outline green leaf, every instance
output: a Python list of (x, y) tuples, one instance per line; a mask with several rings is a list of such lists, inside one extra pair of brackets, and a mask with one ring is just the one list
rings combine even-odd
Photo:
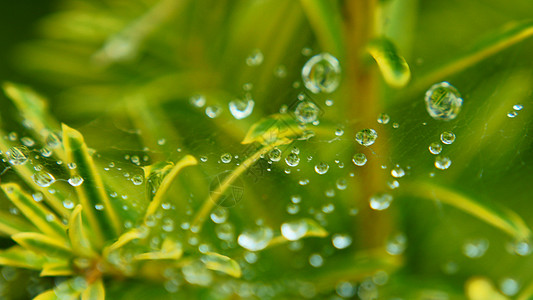
[(525, 286), (522, 290), (520, 294), (516, 297), (516, 300), (533, 300), (533, 283), (529, 283), (529, 285)]
[(71, 257), (71, 250), (68, 244), (54, 238), (38, 233), (24, 232), (26, 233), (19, 233), (12, 236), (13, 240), (23, 247), (36, 253), (41, 253), (48, 256), (57, 257)]
[(69, 222), (68, 231), (68, 235), (74, 252), (79, 255), (93, 257), (95, 253), (91, 246), (90, 241), (88, 237), (82, 221), (82, 205), (78, 204), (72, 213)]
[(43, 264), (43, 266), (42, 270), (40, 274), (41, 277), (48, 276), (69, 276), (74, 274), (74, 272), (68, 260), (60, 260), (58, 261), (48, 262)]
[(31, 269), (40, 270), (45, 262), (45, 259), (41, 256), (32, 251), (22, 248), (19, 246), (14, 246), (6, 250), (0, 251), (0, 265)]
[[(166, 175), (163, 179), (159, 187), (147, 209), (145, 217), (145, 220), (153, 214), (154, 214), (161, 204), (164, 196), (171, 184), (178, 174), (183, 168), (197, 164), (196, 158), (190, 155), (184, 157), (177, 163), (173, 167)], [(147, 178), (151, 177), (153, 172), (161, 171), (156, 168), (145, 168), (145, 172)]]
[(533, 35), (533, 21), (527, 20), (528, 21), (517, 22), (509, 24), (496, 31), (479, 41), (462, 53), (456, 56), (451, 60), (444, 63), (426, 74), (420, 74), (420, 80), (416, 82), (416, 90), (426, 88), (432, 84), (472, 66), (485, 59)]
[(90, 284), (86, 290), (84, 290), (81, 296), (81, 300), (105, 300), (105, 290), (102, 279), (101, 278), (96, 281)]
[(136, 255), (134, 258), (136, 260), (177, 260), (182, 257), (183, 251), (181, 243), (171, 238), (167, 237), (163, 242), (160, 251), (144, 253)]
[(344, 41), (342, 35), (344, 31), (341, 16), (341, 11), (336, 1), (322, 0), (300, 0), (300, 2), (319, 42), (322, 50), (331, 52), (334, 55), (340, 58), (344, 57)]
[(33, 300), (58, 300), (58, 298), (53, 290), (48, 290), (44, 292), (33, 298)]
[(138, 227), (140, 228), (135, 228), (124, 233), (112, 244), (103, 249), (103, 256), (106, 257), (112, 252), (122, 247), (132, 241), (138, 239), (144, 238), (147, 236), (148, 230), (146, 227)]
[(265, 118), (252, 125), (241, 144), (249, 144), (254, 142), (258, 142), (264, 145), (277, 144), (287, 144), (300, 137), (304, 134), (304, 130), (299, 125), (294, 118), (287, 114), (275, 114)]
[(201, 259), (201, 260), (205, 265), (207, 269), (218, 271), (222, 272), (231, 276), (237, 278), (241, 277), (242, 273), (241, 269), (238, 263), (234, 260), (226, 256), (216, 253), (211, 252), (207, 252)]
[[(102, 180), (81, 134), (77, 131), (63, 124), (63, 140), (66, 153), (70, 162), (76, 163), (77, 168), (71, 172), (82, 177), (84, 181), (81, 185), (75, 188), (77, 194), (81, 205), (83, 206), (83, 215), (86, 219), (92, 232), (93, 244), (98, 248), (102, 247), (106, 241), (116, 238), (121, 230), (122, 225), (115, 207), (110, 201), (108, 197)], [(99, 205), (104, 206), (102, 211), (95, 209)]]
[(411, 75), (409, 67), (404, 58), (398, 54), (395, 45), (388, 39), (383, 37), (371, 41), (367, 46), (367, 50), (377, 63), (381, 73), (386, 83), (393, 87), (400, 88), (405, 86), (409, 82)]
[(475, 278), (470, 278), (467, 282), (465, 287), (467, 296), (471, 300), (509, 300), (509, 298), (504, 296), (500, 293), (498, 291), (491, 282), (491, 281), (486, 278), (478, 277), (473, 277)]
[(516, 239), (520, 241), (525, 241), (531, 239), (531, 231), (522, 218), (513, 211), (503, 208), (494, 207), (456, 191), (450, 189), (436, 184), (422, 181), (404, 183), (402, 189), (407, 196), (413, 196), (420, 197), (421, 199), (442, 201), (442, 202), (459, 209), (495, 227), (500, 229)]
[(11, 214), (1, 211), (0, 212), (0, 234), (9, 236), (20, 232), (24, 232), (37, 231), (35, 227), (23, 220)]
[(55, 215), (41, 203), (37, 202), (28, 194), (22, 191), (18, 185), (13, 183), (1, 184), (2, 189), (9, 199), (35, 227), (45, 234), (55, 237), (65, 242), (67, 241), (66, 237), (66, 228)]

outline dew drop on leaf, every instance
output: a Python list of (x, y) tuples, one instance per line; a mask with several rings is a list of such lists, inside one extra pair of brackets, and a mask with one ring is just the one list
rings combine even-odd
[(381, 124), (388, 124), (390, 120), (390, 116), (387, 114), (385, 113), (383, 113), (379, 115), (377, 119), (377, 122)]
[(238, 244), (242, 247), (248, 250), (253, 251), (259, 251), (267, 247), (269, 243), (273, 237), (273, 232), (271, 228), (265, 227), (260, 227), (254, 230), (249, 230), (242, 233), (238, 237)]
[(216, 105), (212, 106), (208, 106), (205, 111), (206, 115), (210, 118), (215, 118), (219, 116), (222, 111), (222, 108)]
[(396, 178), (400, 178), (404, 176), (405, 174), (405, 172), (403, 168), (402, 168), (398, 165), (396, 165), (391, 171), (391, 175)]
[(229, 153), (225, 153), (221, 155), (221, 158), (220, 158), (222, 162), (226, 164), (231, 162), (232, 159), (232, 155)]
[(448, 145), (453, 143), (455, 141), (456, 137), (454, 133), (450, 131), (444, 131), (440, 136), (441, 142)]
[(432, 85), (425, 95), (426, 108), (430, 116), (434, 119), (447, 121), (455, 119), (460, 111), (463, 103), (463, 100), (457, 89), (447, 82), (443, 82)]
[(289, 153), (285, 159), (286, 164), (291, 167), (294, 167), (298, 165), (300, 161), (298, 154), (292, 153)]
[(322, 266), (324, 261), (323, 258), (320, 254), (314, 253), (316, 254), (312, 254), (309, 258), (309, 261), (310, 265), (316, 268), (320, 267)]
[(271, 161), (276, 162), (280, 161), (282, 156), (282, 151), (278, 148), (276, 147), (269, 151), (268, 156), (268, 157)]
[(386, 251), (391, 255), (401, 255), (405, 250), (407, 246), (407, 237), (402, 233), (397, 233), (389, 238), (386, 243)]
[(335, 91), (339, 85), (340, 81), (340, 75), (341, 71), (339, 62), (335, 57), (327, 53), (323, 53), (311, 57), (306, 63), (302, 69), (302, 77), (305, 87), (312, 92), (316, 94), (321, 92), (326, 93), (331, 93)]
[(463, 246), (463, 254), (468, 257), (471, 258), (478, 258), (482, 257), (485, 253), (489, 246), (489, 244), (488, 240), (484, 239), (478, 239), (474, 240), (471, 240), (466, 242)]
[(10, 164), (13, 165), (21, 165), (25, 164), (28, 160), (27, 155), (28, 151), (26, 147), (13, 147), (6, 151), (6, 155)]
[(307, 100), (301, 100), (297, 105), (294, 112), (295, 116), (299, 122), (306, 124), (314, 122), (318, 119), (318, 116), (320, 111), (317, 105), (311, 101)]
[(42, 187), (47, 187), (51, 185), (55, 182), (55, 177), (51, 174), (47, 172), (43, 171), (39, 171), (35, 173), (32, 176), (33, 181), (39, 186)]
[(246, 64), (249, 66), (258, 66), (262, 64), (264, 57), (262, 52), (258, 49), (254, 49), (250, 55), (246, 58)]
[(202, 95), (194, 95), (189, 99), (191, 104), (196, 107), (199, 108), (203, 107), (206, 103), (206, 100), (204, 96)]
[(348, 247), (352, 244), (352, 238), (347, 234), (334, 234), (332, 238), (332, 243), (335, 248), (340, 249), (344, 249)]
[(446, 156), (437, 156), (434, 163), (435, 167), (441, 170), (445, 170), (449, 168), (450, 167), (452, 162), (450, 158)]
[(372, 209), (380, 211), (388, 208), (393, 200), (393, 196), (387, 193), (378, 193), (371, 197), (369, 203), (370, 201), (370, 206)]
[(229, 108), (230, 112), (234, 118), (238, 120), (243, 119), (251, 115), (255, 104), (254, 100), (250, 99), (246, 101), (244, 100), (234, 100), (229, 102)]
[(353, 156), (352, 160), (355, 165), (360, 166), (364, 166), (366, 164), (367, 160), (365, 154), (361, 153), (357, 153)]
[(143, 176), (139, 175), (134, 175), (131, 180), (132, 180), (133, 184), (136, 185), (140, 185), (142, 184), (144, 180)]
[(292, 221), (292, 222), (283, 223), (281, 226), (281, 233), (286, 239), (290, 241), (294, 241), (304, 237), (308, 230), (308, 225), (305, 219), (301, 219), (301, 220)]
[(75, 186), (79, 186), (83, 183), (84, 179), (79, 175), (73, 175), (72, 177), (68, 179), (68, 183), (72, 186), (77, 187)]
[(430, 153), (436, 155), (440, 154), (442, 150), (442, 146), (441, 144), (437, 142), (434, 142), (429, 145), (429, 149)]
[(369, 146), (375, 143), (376, 140), (378, 136), (377, 132), (373, 129), (368, 128), (360, 131), (356, 133), (355, 138), (356, 141), (360, 144), (364, 146)]
[(324, 162), (321, 162), (314, 166), (316, 173), (322, 175), (328, 172), (329, 168), (329, 166), (328, 164)]

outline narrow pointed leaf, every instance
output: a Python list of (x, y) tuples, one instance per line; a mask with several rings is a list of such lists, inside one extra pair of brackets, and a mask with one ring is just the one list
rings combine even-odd
[(35, 253), (35, 252), (22, 248), (19, 246), (14, 246), (6, 250), (0, 251), (0, 265), (31, 269), (40, 270), (45, 262), (44, 257)]
[(304, 131), (296, 121), (289, 114), (276, 114), (263, 119), (252, 125), (241, 144), (249, 144), (254, 142), (258, 142), (264, 145), (267, 145), (275, 143), (289, 143), (293, 140), (298, 138), (304, 135)]
[(105, 290), (102, 279), (101, 278), (89, 285), (87, 289), (83, 291), (83, 292), (81, 296), (81, 300), (105, 300)]
[(226, 256), (217, 253), (207, 252), (201, 259), (205, 265), (207, 269), (218, 271), (222, 272), (231, 276), (237, 278), (241, 277), (242, 273), (241, 269), (238, 263), (234, 260)]
[(451, 60), (435, 68), (434, 70), (420, 76), (421, 79), (416, 83), (417, 90), (426, 88), (432, 84), (472, 66), (485, 59), (507, 48), (528, 38), (533, 35), (533, 20), (527, 20), (520, 22), (512, 23), (505, 26), (492, 33), (487, 37), (479, 41), (462, 53), (456, 56)]
[(411, 75), (409, 67), (407, 63), (403, 57), (399, 55), (396, 48), (392, 42), (386, 38), (379, 38), (371, 41), (367, 47), (367, 50), (377, 63), (380, 71), (386, 83), (393, 87), (399, 88), (405, 86), (409, 82)]
[(344, 43), (342, 34), (343, 32), (343, 27), (340, 9), (337, 3), (338, 2), (325, 0), (300, 0), (301, 4), (317, 38), (323, 50), (328, 51), (337, 56), (342, 57), (344, 56)]
[(13, 240), (23, 247), (36, 253), (41, 253), (48, 256), (61, 257), (71, 257), (71, 250), (69, 245), (57, 239), (38, 233), (19, 233), (12, 236)]
[[(76, 163), (77, 167), (75, 170), (76, 174), (82, 177), (84, 181), (76, 190), (80, 203), (83, 207), (83, 215), (86, 219), (94, 235), (93, 235), (95, 246), (102, 247), (105, 241), (114, 239), (118, 236), (121, 227), (120, 220), (114, 205), (110, 201), (106, 193), (104, 185), (82, 136), (79, 132), (63, 124), (63, 140), (65, 149), (69, 162)], [(104, 209), (100, 211), (96, 209), (96, 205), (101, 205)]]
[(53, 290), (48, 290), (44, 292), (33, 298), (33, 300), (58, 300), (58, 298)]
[(88, 237), (82, 221), (82, 205), (78, 204), (72, 213), (69, 222), (69, 229), (68, 233), (71, 244), (74, 252), (80, 255), (90, 257), (95, 255), (95, 253), (91, 246), (90, 241)]
[(0, 210), (0, 234), (8, 236), (21, 232), (25, 232), (38, 231), (34, 226), (16, 216), (7, 213)]
[(139, 260), (176, 260), (180, 259), (183, 253), (182, 245), (178, 242), (171, 238), (167, 238), (163, 241), (162, 246), (160, 251), (144, 253), (135, 256), (134, 259)]
[[(197, 163), (196, 158), (190, 155), (187, 155), (180, 160), (168, 173), (163, 179), (156, 193), (148, 207), (145, 217), (145, 220), (150, 216), (155, 213), (155, 212), (160, 206), (162, 202), (164, 196), (169, 188), (171, 184), (178, 174), (182, 169), (188, 166), (196, 165)], [(146, 176), (150, 178), (150, 175)]]
[(407, 196), (414, 196), (429, 200), (437, 200), (457, 208), (495, 227), (500, 229), (516, 239), (520, 241), (528, 241), (531, 237), (531, 233), (530, 229), (525, 223), (523, 219), (513, 211), (503, 208), (499, 208), (480, 201), (458, 192), (432, 183), (419, 181), (407, 184), (404, 184), (403, 190)]
[(66, 242), (66, 228), (54, 214), (41, 203), (37, 202), (28, 194), (22, 191), (17, 184), (7, 183), (0, 186), (9, 199), (24, 215), (32, 223), (43, 233), (60, 239)]
[(46, 276), (69, 276), (74, 274), (74, 272), (69, 262), (65, 260), (59, 260), (61, 261), (48, 262), (44, 264), (42, 270), (40, 274), (41, 277)]
[(122, 247), (132, 241), (137, 239), (141, 239), (147, 236), (147, 232), (146, 228), (142, 227), (138, 228), (136, 228), (128, 231), (124, 233), (112, 244), (106, 247), (103, 251), (104, 257), (106, 257), (112, 252)]

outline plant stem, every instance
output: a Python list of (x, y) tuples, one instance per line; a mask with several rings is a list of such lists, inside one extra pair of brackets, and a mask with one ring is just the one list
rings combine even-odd
[[(371, 68), (365, 64), (366, 47), (368, 43), (375, 35), (375, 20), (377, 0), (359, 0), (355, 1), (346, 1), (345, 31), (347, 43), (347, 62), (346, 75), (349, 87), (348, 94), (350, 106), (348, 110), (348, 119), (353, 120), (358, 120), (356, 131), (365, 128), (375, 128), (377, 116), (382, 110), (380, 101), (378, 75), (375, 68)], [(383, 247), (391, 227), (390, 213), (386, 211), (377, 212), (371, 209), (368, 204), (369, 198), (383, 189), (385, 178), (380, 166), (387, 157), (387, 151), (385, 132), (378, 131), (379, 138), (371, 149), (364, 148), (365, 155), (369, 158), (367, 163), (361, 170), (359, 178), (360, 192), (354, 195), (355, 201), (359, 204), (360, 212), (356, 222), (361, 248), (376, 248)]]

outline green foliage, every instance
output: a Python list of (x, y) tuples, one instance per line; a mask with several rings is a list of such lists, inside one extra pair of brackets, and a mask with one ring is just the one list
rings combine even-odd
[[(4, 283), (0, 285), (0, 296), (9, 299), (255, 299), (516, 299), (530, 299), (533, 293), (532, 250), (530, 195), (533, 73), (531, 1), (473, 1), (361, 0), (354, 1), (296, 0), (172, 0), (96, 1), (66, 1), (37, 24), (40, 38), (19, 45), (11, 58), (22, 73), (29, 75), (28, 83), (51, 97), (43, 97), (28, 86), (5, 82), (0, 143), (4, 169), (1, 174), (0, 233), (5, 242), (0, 254)], [(432, 119), (425, 110), (424, 93), (431, 85), (446, 80), (460, 91), (463, 105), (457, 117), (447, 121)], [(328, 85), (327, 65), (303, 73), (302, 68), (313, 55), (327, 52), (341, 65), (337, 90), (316, 94), (307, 84)], [(458, 141), (444, 144), (438, 157), (427, 150), (443, 131), (454, 131)], [(38, 285), (14, 291), (23, 274), (19, 269), (29, 269)], [(356, 142), (355, 133), (372, 128), (378, 137), (370, 144)], [(308, 121), (300, 115), (299, 104), (307, 101), (313, 104), (304, 108)], [(235, 114), (251, 104), (251, 112), (243, 117)], [(364, 154), (365, 162), (352, 163), (355, 154)], [(452, 163), (440, 168), (436, 160), (446, 158)]]

